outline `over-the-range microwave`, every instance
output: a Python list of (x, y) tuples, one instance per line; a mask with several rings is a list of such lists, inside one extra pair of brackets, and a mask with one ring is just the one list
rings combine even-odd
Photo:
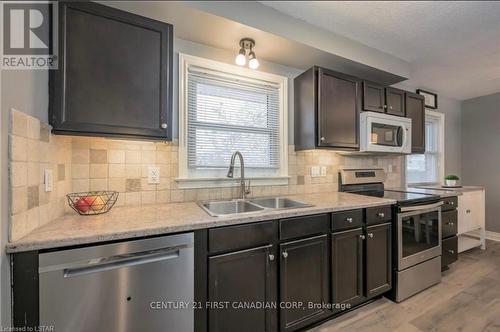
[(397, 116), (374, 112), (362, 112), (360, 115), (360, 152), (388, 153), (411, 154), (411, 119)]

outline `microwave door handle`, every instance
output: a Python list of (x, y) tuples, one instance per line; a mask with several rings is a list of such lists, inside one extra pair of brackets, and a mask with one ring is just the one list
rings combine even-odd
[(406, 146), (407, 142), (407, 136), (408, 134), (406, 129), (405, 126), (400, 126), (400, 130), (402, 130), (402, 142), (401, 147), (404, 148)]

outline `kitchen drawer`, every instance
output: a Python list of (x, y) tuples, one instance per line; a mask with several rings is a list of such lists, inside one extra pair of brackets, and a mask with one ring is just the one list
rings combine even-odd
[(458, 206), (458, 199), (455, 195), (454, 197), (450, 197), (444, 198), (441, 200), (445, 203), (442, 206), (442, 212), (447, 211), (453, 210), (457, 208)]
[(279, 232), (280, 240), (290, 239), (305, 236), (324, 233), (329, 233), (329, 219), (327, 214), (319, 214), (321, 215), (316, 215), (292, 218), (287, 219), (283, 219), (279, 221)]
[(367, 225), (371, 225), (381, 223), (388, 222), (392, 220), (392, 206), (382, 206), (378, 207), (366, 208), (366, 221)]
[(274, 229), (272, 220), (271, 221), (263, 222), (241, 225), (231, 226), (209, 229), (208, 234), (208, 240), (209, 252), (218, 252), (242, 249), (260, 245), (267, 244), (273, 241)]
[(459, 237), (455, 236), (453, 237), (452, 237), (442, 241), (442, 267), (448, 266), (458, 260), (458, 238)]
[(351, 210), (342, 212), (332, 213), (332, 227), (333, 231), (343, 230), (353, 228), (361, 227), (363, 222), (363, 212), (362, 208), (357, 210)]
[(455, 236), (457, 234), (457, 230), (458, 212), (455, 210), (450, 210), (452, 211), (448, 211), (442, 212), (442, 239), (447, 238), (451, 236)]

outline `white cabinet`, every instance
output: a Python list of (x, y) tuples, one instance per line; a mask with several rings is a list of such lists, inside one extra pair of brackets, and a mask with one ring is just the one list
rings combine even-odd
[(458, 216), (459, 220), (458, 225), (458, 234), (463, 233), (478, 229), (485, 223), (482, 219), (484, 208), (484, 196), (482, 191), (474, 191), (472, 192), (465, 192), (460, 196), (458, 198)]
[(465, 251), (474, 247), (481, 246), (484, 250), (485, 242), (485, 190), (478, 190), (476, 191), (464, 191), (462, 195), (458, 196), (458, 227), (459, 243), (458, 247), (459, 252)]

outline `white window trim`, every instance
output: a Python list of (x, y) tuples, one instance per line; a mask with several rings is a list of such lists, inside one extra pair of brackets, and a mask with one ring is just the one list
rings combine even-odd
[(187, 91), (188, 87), (186, 81), (188, 70), (190, 66), (196, 66), (208, 71), (217, 71), (219, 75), (224, 75), (224, 73), (230, 73), (230, 75), (238, 75), (249, 82), (256, 81), (260, 82), (264, 81), (279, 85), (280, 107), (279, 111), (280, 123), (280, 171), (278, 176), (268, 177), (248, 177), (247, 179), (252, 181), (252, 186), (269, 185), (287, 185), (289, 180), (288, 171), (288, 81), (287, 77), (259, 71), (181, 53), (179, 53), (179, 138), (178, 160), (179, 175), (176, 180), (179, 189), (229, 187), (240, 185), (238, 176), (234, 179), (222, 177), (200, 178), (188, 177), (187, 133), (187, 112), (188, 108)]
[(406, 170), (407, 161), (406, 160), (407, 157), (405, 155), (404, 174), (404, 182), (408, 186), (431, 185), (441, 184), (444, 178), (444, 167), (445, 157), (444, 159), (445, 152), (444, 148), (445, 144), (444, 139), (444, 132), (445, 114), (427, 109), (425, 111), (425, 117), (428, 117), (438, 119), (439, 123), (439, 148), (440, 154), (438, 160), (438, 176), (440, 180), (437, 182), (430, 182), (410, 183), (407, 181)]

